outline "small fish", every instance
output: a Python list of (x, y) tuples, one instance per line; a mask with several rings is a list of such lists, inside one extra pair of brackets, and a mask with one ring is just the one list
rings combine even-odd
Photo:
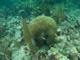
[(31, 39), (32, 44), (35, 45), (35, 43), (33, 39)]

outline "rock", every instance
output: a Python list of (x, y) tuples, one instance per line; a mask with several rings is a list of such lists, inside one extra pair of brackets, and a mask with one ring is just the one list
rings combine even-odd
[(71, 39), (75, 39), (79, 37), (79, 32), (76, 33), (74, 32), (70, 35)]
[(74, 47), (73, 47), (69, 55), (70, 59), (71, 60), (78, 60), (78, 52), (76, 48)]
[(57, 35), (60, 36), (62, 31), (59, 27), (57, 30)]
[(67, 39), (66, 35), (60, 35), (62, 36), (57, 36), (56, 39), (57, 42), (64, 42), (64, 44), (67, 40)]
[(80, 17), (77, 17), (77, 23), (79, 27), (80, 25)]
[(67, 57), (59, 53), (57, 49), (53, 47), (52, 46), (50, 50), (48, 50), (48, 56), (52, 56), (52, 54), (55, 59), (56, 60), (69, 60)]
[(80, 54), (80, 46), (78, 46), (77, 49)]

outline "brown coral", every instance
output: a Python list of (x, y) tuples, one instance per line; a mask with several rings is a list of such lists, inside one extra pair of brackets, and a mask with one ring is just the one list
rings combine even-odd
[(57, 30), (56, 22), (54, 21), (55, 20), (50, 17), (46, 16), (39, 16), (36, 18), (35, 19), (31, 24), (30, 22), (29, 28), (33, 36), (35, 41), (36, 41), (37, 45), (39, 46), (43, 45), (46, 41), (47, 44), (52, 45), (54, 44), (55, 32), (56, 34)]

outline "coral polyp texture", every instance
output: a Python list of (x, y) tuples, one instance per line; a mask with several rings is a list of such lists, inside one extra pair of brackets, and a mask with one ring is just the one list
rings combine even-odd
[(43, 43), (46, 43), (50, 45), (53, 45), (54, 43), (54, 41), (55, 35), (57, 31), (57, 26), (55, 20), (53, 18), (46, 16), (39, 16), (35, 18), (33, 22), (32, 20), (32, 23), (29, 24), (29, 28), (33, 36), (35, 41), (36, 41), (37, 45), (37, 46), (41, 46), (45, 44)]

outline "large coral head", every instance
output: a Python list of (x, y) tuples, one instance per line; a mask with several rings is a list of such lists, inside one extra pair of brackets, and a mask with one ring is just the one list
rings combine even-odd
[(33, 36), (35, 41), (36, 41), (37, 45), (40, 46), (44, 45), (46, 43), (50, 45), (53, 45), (54, 43), (55, 34), (57, 31), (57, 26), (55, 20), (53, 18), (46, 16), (38, 16), (38, 18), (37, 16), (31, 24), (30, 22), (29, 28)]

